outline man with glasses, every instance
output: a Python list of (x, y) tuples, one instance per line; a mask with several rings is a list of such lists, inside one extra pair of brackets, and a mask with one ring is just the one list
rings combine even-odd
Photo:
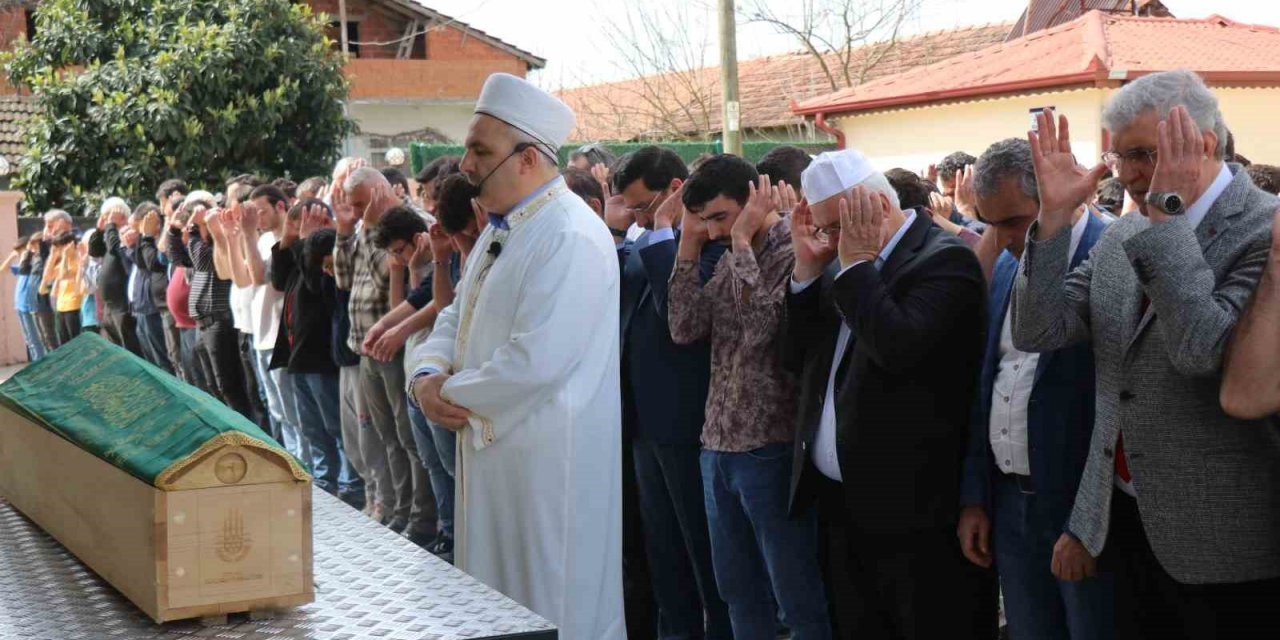
[(365, 349), (366, 335), (390, 310), (390, 276), (387, 251), (376, 247), (372, 238), (386, 212), (401, 204), (384, 175), (372, 167), (359, 167), (334, 185), (333, 204), (336, 220), (337, 240), (334, 252), (335, 278), (339, 289), (350, 291), (348, 348), (361, 356), (360, 385), (366, 411), (385, 448), (396, 499), (393, 518), (387, 527), (423, 545), (435, 535), (434, 506), (428, 473), (418, 454), (406, 405), (403, 400), (405, 377), (402, 348), (396, 350), (389, 359), (379, 360)]
[(1271, 423), (1231, 418), (1218, 406), (1224, 350), (1268, 260), (1270, 220), (1280, 201), (1256, 188), (1240, 166), (1224, 162), (1227, 132), (1217, 99), (1193, 71), (1173, 71), (1144, 76), (1117, 91), (1102, 113), (1112, 144), (1106, 157), (1141, 210), (1112, 224), (1093, 249), (1087, 262), (1070, 269), (1071, 217), (1092, 194), (1107, 165), (1082, 168), (1073, 156), (1067, 120), (1040, 113), (1037, 131), (1029, 134), (1040, 200), (1013, 295), (1013, 343), (1020, 350), (1041, 353), (1087, 343), (1092, 346), (1097, 374), (1095, 428), (1074, 506), (1054, 550), (1051, 567), (1057, 578), (1077, 581), (1109, 569), (1116, 577), (1117, 638), (1280, 637), (1280, 619), (1273, 610), (1280, 597), (1280, 439)]
[[(705, 339), (684, 346), (673, 342), (668, 321), (668, 285), (675, 262), (681, 224), (685, 217), (679, 193), (689, 173), (680, 156), (668, 149), (651, 146), (637, 150), (612, 178), (620, 194), (608, 199), (606, 216), (616, 238), (621, 275), (621, 308), (624, 474), (624, 521), (640, 521), (624, 528), (624, 550), (635, 550), (637, 539), (644, 543), (637, 558), (624, 557), (628, 580), (633, 578), (631, 568), (648, 561), (653, 583), (633, 585), (635, 589), (652, 590), (659, 609), (659, 638), (704, 637), (711, 639), (732, 637), (726, 605), (719, 596), (712, 567), (699, 458), (710, 369), (710, 345)], [(709, 243), (703, 248), (700, 263), (702, 281), (707, 281), (725, 249), (722, 243)], [(625, 233), (637, 220), (646, 231), (635, 241), (626, 240)], [(633, 635), (642, 635), (633, 623), (633, 599), (628, 598), (628, 627)], [(644, 539), (637, 535), (642, 522)]]
[[(974, 185), (981, 217), (1003, 250), (995, 264), (989, 299), (985, 351), (961, 487), (961, 507), (958, 535), (963, 554), (977, 566), (996, 569), (1002, 582), (1006, 615), (1011, 637), (1034, 640), (1060, 638), (1100, 640), (1114, 637), (1114, 588), (1109, 573), (1077, 582), (1058, 581), (1051, 571), (1053, 548), (1073, 505), (1093, 429), (1095, 384), (1092, 352), (1085, 343), (1042, 354), (1022, 352), (1013, 345), (1010, 295), (1025, 246), (1026, 229), (1036, 218), (1040, 205), (1030, 145), (1024, 138), (1000, 141), (985, 151), (974, 166)], [(1102, 217), (1084, 204), (1073, 212), (1070, 244), (1071, 268), (1081, 265), (1107, 226)]]

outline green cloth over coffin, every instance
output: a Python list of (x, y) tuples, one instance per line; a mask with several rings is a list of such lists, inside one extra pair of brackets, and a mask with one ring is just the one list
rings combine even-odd
[(212, 397), (95, 334), (85, 333), (0, 384), (0, 401), (12, 409), (149, 484), (165, 490), (168, 479), (209, 450), (228, 444), (272, 450), (286, 460), (298, 481), (310, 479), (301, 464), (256, 425)]

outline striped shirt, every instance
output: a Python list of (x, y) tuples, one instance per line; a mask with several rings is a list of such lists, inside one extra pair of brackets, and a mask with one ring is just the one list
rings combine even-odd
[(348, 310), (350, 325), (347, 341), (348, 349), (363, 356), (361, 345), (367, 332), (373, 327), (375, 323), (390, 311), (389, 288), (389, 274), (386, 251), (375, 248), (365, 227), (351, 235), (338, 235), (334, 253), (334, 272), (338, 288), (350, 292)]
[(188, 309), (191, 317), (197, 320), (208, 318), (212, 319), (230, 316), (231, 311), (230, 304), (231, 281), (218, 278), (215, 271), (213, 243), (203, 240), (197, 228), (191, 227), (189, 244), (183, 244), (180, 230), (170, 229), (167, 253), (172, 263), (181, 267), (187, 267), (190, 272), (190, 296), (188, 302)]

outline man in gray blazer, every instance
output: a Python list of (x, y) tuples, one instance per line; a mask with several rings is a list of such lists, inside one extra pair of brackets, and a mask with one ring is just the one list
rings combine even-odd
[[(1030, 137), (1041, 198), (1039, 218), (1028, 231), (1027, 247), (1013, 295), (1013, 340), (1019, 350), (1044, 352), (1088, 341), (1093, 345), (1097, 372), (1096, 422), (1086, 466), (1066, 530), (1055, 547), (1051, 568), (1060, 579), (1077, 580), (1093, 573), (1099, 560), (1116, 574), (1118, 638), (1280, 637), (1280, 532), (1280, 433), (1274, 423), (1233, 419), (1221, 410), (1218, 400), (1224, 347), (1268, 260), (1270, 218), (1280, 201), (1254, 187), (1240, 166), (1223, 162), (1227, 131), (1216, 99), (1194, 72), (1176, 71), (1144, 76), (1116, 92), (1103, 113), (1111, 144), (1103, 164), (1086, 171), (1072, 156), (1067, 120), (1042, 112)], [(1140, 214), (1123, 217), (1108, 228), (1084, 264), (1069, 272), (1070, 216), (1093, 192), (1109, 164), (1140, 207)]]

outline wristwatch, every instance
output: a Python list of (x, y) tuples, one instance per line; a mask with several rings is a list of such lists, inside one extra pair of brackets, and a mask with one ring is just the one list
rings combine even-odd
[(1156, 207), (1168, 215), (1177, 216), (1185, 213), (1185, 204), (1183, 198), (1176, 193), (1162, 193), (1148, 192), (1145, 198), (1145, 203)]

